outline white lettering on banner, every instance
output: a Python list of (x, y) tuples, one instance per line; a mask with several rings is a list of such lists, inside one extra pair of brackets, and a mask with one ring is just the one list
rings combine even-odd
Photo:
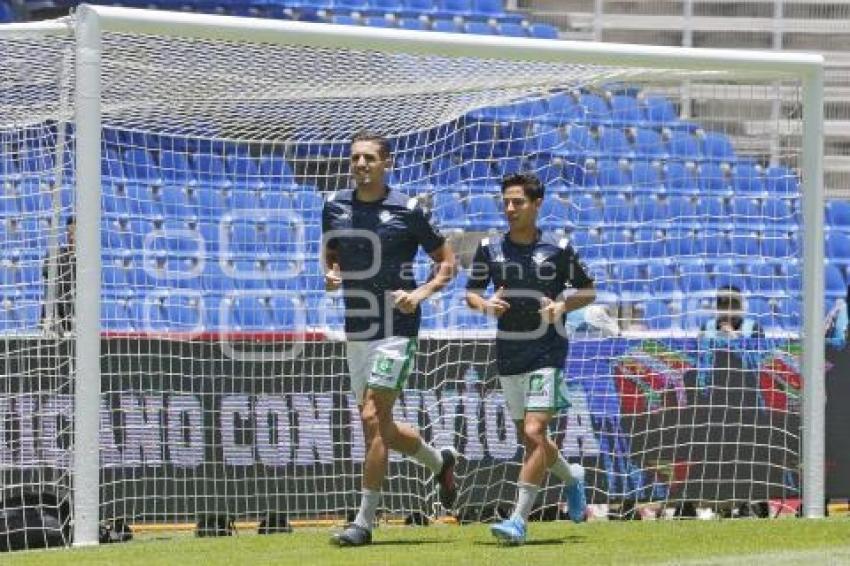
[(291, 437), (290, 416), (284, 397), (270, 396), (261, 396), (257, 398), (255, 409), (255, 424), (257, 451), (260, 462), (266, 466), (273, 467), (285, 466), (291, 462), (292, 441)]
[[(495, 459), (510, 459), (515, 455), (518, 447), (516, 427), (509, 414), (503, 394), (499, 393), (490, 393), (484, 398), (485, 412), (485, 435), (490, 456)], [(500, 422), (504, 425), (499, 426)]]
[(220, 425), (223, 453), (226, 464), (234, 466), (251, 466), (254, 462), (253, 445), (239, 444), (236, 435), (236, 420), (243, 424), (243, 431), (245, 426), (244, 421), (248, 421), (247, 426), (251, 427), (251, 413), (248, 395), (230, 395), (222, 399), (220, 414), (221, 421)]
[(479, 393), (465, 393), (462, 398), (465, 421), (466, 425), (465, 438), (464, 458), (468, 460), (475, 461), (483, 459), (485, 454), (484, 448), (481, 442), (479, 431), (479, 410), (481, 399)]
[[(317, 393), (308, 395), (293, 395), (291, 401), (298, 417), (298, 425), (296, 430), (299, 440), (296, 454), (295, 463), (300, 465), (329, 464), (333, 463), (333, 438), (331, 428), (331, 412), (333, 408), (332, 393)], [(313, 452), (314, 448), (316, 453), (315, 458)]]
[(72, 431), (71, 427), (73, 412), (73, 398), (69, 395), (55, 395), (46, 398), (41, 408), (40, 415), (40, 431), (38, 435), (42, 452), (42, 457), (45, 461), (46, 465), (51, 467), (66, 468), (70, 465), (70, 455), (68, 447), (60, 447), (60, 436), (65, 435), (65, 442), (70, 443)]
[(163, 463), (162, 448), (162, 412), (163, 406), (162, 397), (158, 395), (137, 396), (129, 393), (121, 395), (120, 404), (124, 420), (123, 466), (159, 466)]
[(168, 447), (172, 463), (177, 466), (187, 468), (193, 468), (203, 463), (204, 459), (204, 440), (202, 410), (200, 400), (192, 395), (176, 395), (169, 398), (167, 414)]
[[(99, 432), (100, 452), (100, 460), (101, 466), (105, 468), (118, 467), (122, 466), (121, 456), (116, 443), (112, 419), (112, 412), (107, 400), (102, 398), (100, 405), (100, 428)], [(78, 457), (93, 457), (93, 455), (78, 455)]]
[(20, 450), (16, 461), (25, 466), (37, 466), (35, 450), (34, 418), (36, 413), (36, 396), (33, 394), (25, 394), (17, 397), (17, 411), (19, 418), (19, 432), (20, 436), (19, 440)]
[(458, 414), (458, 408), (460, 401), (460, 396), (454, 392), (444, 392), (439, 401), (435, 392), (430, 390), (422, 392), (422, 402), (427, 412), (431, 428), (431, 443), (435, 446), (454, 446), (454, 442), (456, 433), (455, 424)]
[(361, 424), (360, 409), (356, 399), (353, 393), (348, 393), (346, 398), (349, 411), (350, 452), (350, 457), (353, 462), (360, 463), (365, 460), (365, 439)]
[(577, 385), (567, 386), (568, 398), (571, 405), (567, 412), (567, 422), (565, 436), (561, 450), (565, 457), (586, 457), (597, 456), (601, 450), (595, 434), (587, 404), (586, 395), (583, 388)]
[(0, 398), (0, 469), (5, 469), (11, 466), (13, 461), (12, 448), (9, 436), (12, 431), (7, 431), (6, 426), (7, 421), (11, 419), (10, 398)]

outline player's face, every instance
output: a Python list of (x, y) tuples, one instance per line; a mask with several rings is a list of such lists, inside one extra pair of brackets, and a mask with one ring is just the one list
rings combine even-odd
[(522, 185), (508, 186), (502, 195), (504, 210), (507, 219), (511, 229), (525, 229), (536, 225), (537, 216), (542, 199), (532, 200), (526, 196)]
[(386, 171), (390, 166), (389, 156), (385, 156), (381, 154), (380, 147), (378, 143), (371, 141), (359, 141), (352, 144), (351, 153), (351, 174), (357, 186), (383, 185)]

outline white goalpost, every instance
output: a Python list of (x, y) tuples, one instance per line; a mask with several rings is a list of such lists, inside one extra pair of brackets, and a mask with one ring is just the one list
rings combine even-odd
[[(390, 186), (425, 203), (467, 267), (477, 240), (504, 227), (495, 197), (501, 175), (527, 169), (539, 174), (548, 187), (540, 228), (568, 237), (596, 279), (599, 302), (620, 324), (618, 335), (601, 334), (591, 321), (575, 321), (566, 372), (573, 407), (552, 426), (563, 453), (588, 467), (589, 503), (675, 506), (688, 501), (711, 507), (757, 501), (801, 499), (805, 517), (824, 516), (824, 195), (822, 173), (823, 83), (821, 56), (778, 52), (690, 49), (446, 34), (81, 5), (73, 16), (53, 23), (0, 26), (0, 44), (26, 61), (0, 60), (2, 273), (39, 271), (29, 296), (0, 276), (3, 353), (0, 389), (0, 511), (22, 504), (24, 492), (52, 493), (73, 508), (73, 545), (97, 544), (100, 522), (191, 523), (209, 514), (260, 521), (280, 512), (292, 519), (339, 519), (355, 507), (364, 444), (344, 361), (340, 295), (325, 293), (318, 260), (323, 196), (347, 186), (347, 148), (353, 133), (364, 128), (388, 136), (394, 151)], [(419, 426), (427, 439), (453, 444), (463, 453), (459, 520), (490, 520), (512, 499), (521, 455), (492, 364), (494, 325), (468, 313), (462, 302), (465, 273), (425, 306), (417, 364), (395, 410), (397, 419)], [(388, 515), (441, 515), (427, 471), (392, 457), (382, 507)], [(705, 333), (719, 287), (738, 288), (761, 331), (721, 343)], [(73, 330), (57, 331), (49, 316), (7, 323), (26, 304), (58, 312), (68, 217), (76, 225)], [(540, 509), (558, 509), (560, 490), (553, 482), (543, 492)], [(682, 116), (675, 102), (685, 90), (699, 113)], [(15, 244), (11, 235), (31, 221), (34, 242)], [(420, 283), (429, 270), (421, 256), (412, 269)], [(791, 132), (778, 146), (763, 130)], [(733, 116), (714, 113), (723, 100)], [(764, 106), (782, 110), (766, 119)]]

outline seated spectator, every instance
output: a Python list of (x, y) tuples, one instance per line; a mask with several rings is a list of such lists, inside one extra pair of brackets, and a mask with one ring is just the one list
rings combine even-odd
[(764, 338), (764, 331), (755, 319), (747, 314), (743, 306), (743, 297), (739, 287), (728, 285), (719, 288), (717, 292), (716, 305), (716, 316), (706, 321), (701, 331), (701, 337), (709, 339), (723, 339), (727, 340), (739, 338)]

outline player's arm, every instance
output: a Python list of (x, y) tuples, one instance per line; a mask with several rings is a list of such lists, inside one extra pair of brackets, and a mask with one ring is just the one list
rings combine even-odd
[(566, 241), (557, 266), (562, 272), (564, 279), (571, 284), (571, 289), (562, 293), (554, 300), (544, 297), (541, 301), (540, 315), (549, 322), (558, 321), (565, 314), (585, 307), (593, 303), (596, 299), (596, 294), (594, 281), (587, 272), (580, 261), (576, 252)]
[(491, 280), (488, 258), (488, 244), (486, 239), (481, 242), (476, 250), (470, 269), (465, 297), (467, 305), (473, 310), (493, 316), (499, 317), (510, 308), (509, 304), (502, 296), (505, 288), (500, 288), (489, 298), (484, 298), (484, 293)]
[(329, 204), (326, 202), (323, 208), (322, 215), (322, 226), (323, 230), (322, 247), (322, 257), (324, 262), (325, 280), (325, 286), (327, 291), (335, 291), (341, 286), (342, 281), (339, 264), (339, 252), (337, 246), (337, 242), (326, 237), (327, 233), (332, 230), (331, 221), (331, 212), (329, 209)]
[(408, 228), (419, 244), (429, 255), (435, 264), (432, 268), (433, 275), (425, 282), (413, 291), (397, 290), (392, 294), (396, 308), (406, 313), (413, 313), (420, 303), (447, 285), (456, 274), (456, 260), (455, 255), (451, 247), (433, 222), (430, 214), (421, 207), (414, 198), (407, 202), (410, 213), (408, 217)]

